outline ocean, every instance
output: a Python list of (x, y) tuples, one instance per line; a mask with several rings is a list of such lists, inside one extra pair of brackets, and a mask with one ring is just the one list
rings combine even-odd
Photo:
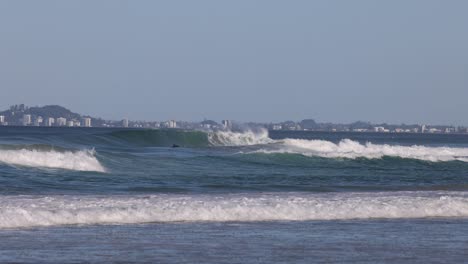
[(103, 263), (335, 263), (431, 263), (466, 262), (468, 255), (468, 135), (319, 132), (250, 130), (245, 132), (79, 128), (0, 127), (0, 262), (33, 263)]

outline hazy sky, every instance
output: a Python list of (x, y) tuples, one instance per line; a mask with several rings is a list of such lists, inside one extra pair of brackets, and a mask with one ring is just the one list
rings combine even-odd
[(0, 1), (0, 110), (17, 103), (31, 105), (60, 104), (76, 112), (111, 119), (124, 118), (154, 120), (176, 120), (229, 119), (241, 121), (274, 121), (313, 118), (319, 121), (346, 122), (355, 121), (457, 124), (468, 125), (468, 1), (445, 0), (337, 1), (271, 1), (240, 0), (186, 1), (28, 1)]

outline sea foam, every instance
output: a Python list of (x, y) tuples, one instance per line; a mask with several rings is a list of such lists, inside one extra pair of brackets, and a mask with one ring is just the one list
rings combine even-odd
[(212, 145), (219, 146), (241, 146), (256, 145), (267, 144), (276, 142), (268, 137), (268, 132), (266, 129), (262, 129), (258, 131), (249, 130), (242, 132), (222, 131), (212, 132), (208, 133), (208, 137), (209, 141)]
[(378, 159), (386, 156), (391, 157), (396, 157), (408, 159), (415, 159), (435, 162), (442, 161), (459, 161), (468, 162), (468, 148), (456, 147), (443, 147), (421, 146), (417, 145), (409, 146), (382, 144), (376, 144), (369, 142), (363, 144), (359, 142), (348, 139), (344, 139), (337, 143), (324, 140), (293, 139), (289, 138), (276, 140), (270, 138), (267, 130), (263, 129), (255, 132), (250, 130), (243, 132), (222, 131), (212, 132), (208, 133), (208, 138), (210, 143), (215, 146), (259, 146), (257, 150), (250, 151), (247, 153), (284, 153), (299, 154), (307, 156), (315, 156), (327, 158), (345, 158), (354, 159), (359, 158)]
[(419, 145), (407, 146), (367, 143), (363, 144), (349, 139), (342, 140), (338, 143), (322, 140), (285, 139), (280, 141), (272, 148), (263, 148), (256, 151), (266, 153), (294, 153), (309, 156), (316, 156), (328, 158), (348, 158), (352, 159), (359, 158), (365, 158), (372, 159), (381, 158), (385, 156), (431, 161), (435, 162), (440, 161), (452, 161), (456, 160), (461, 161), (468, 162), (468, 148), (440, 147), (418, 146)]
[(442, 161), (459, 161), (468, 162), (468, 148), (456, 147), (438, 147), (414, 145), (410, 146), (382, 144), (376, 144), (368, 142), (363, 144), (349, 139), (344, 139), (337, 143), (324, 140), (293, 139), (289, 138), (277, 140), (270, 139), (267, 130), (260, 130), (256, 132), (250, 131), (241, 132), (221, 131), (208, 133), (208, 137), (211, 144), (217, 146), (258, 146), (258, 150), (254, 150), (247, 152), (268, 153), (284, 153), (299, 154), (307, 156), (315, 156), (327, 158), (345, 158), (354, 159), (359, 158), (378, 159), (386, 156), (391, 157), (396, 157), (408, 159), (416, 159), (435, 162)]
[(46, 168), (63, 169), (81, 171), (88, 171), (105, 172), (105, 168), (100, 163), (95, 156), (94, 150), (66, 151), (46, 150), (48, 151), (29, 149), (5, 150), (0, 150), (0, 163), (3, 163), (11, 165), (31, 167), (42, 168)]
[(196, 222), (201, 221), (216, 222), (287, 221), (334, 220), (359, 219), (376, 219), (452, 217), (459, 218), (468, 218), (468, 198), (466, 193), (458, 192), (387, 192), (383, 193), (345, 193), (323, 194), (297, 193), (268, 194), (184, 195), (114, 196), (0, 196), (0, 228), (18, 228), (36, 226), (44, 226), (86, 224), (124, 224), (158, 222)]

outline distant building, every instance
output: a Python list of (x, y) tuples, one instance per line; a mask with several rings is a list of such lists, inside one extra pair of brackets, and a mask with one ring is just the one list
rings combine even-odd
[(452, 127), (449, 127), (445, 128), (445, 133), (455, 133), (459, 131), (455, 128), (453, 127)]
[(5, 116), (1, 115), (0, 116), (0, 126), (7, 126), (8, 125), (8, 121), (7, 123), (6, 120)]
[(175, 120), (172, 120), (168, 121), (168, 128), (177, 128), (177, 122)]
[(425, 133), (426, 131), (426, 127), (427, 126), (423, 125), (421, 127), (421, 133)]
[(23, 125), (26, 126), (30, 125), (31, 123), (31, 115), (27, 114), (28, 115), (23, 115)]
[(67, 124), (67, 119), (62, 117), (58, 118), (56, 120), (56, 125), (59, 126), (66, 126)]
[(386, 127), (380, 127), (382, 126), (378, 127), (374, 127), (374, 132), (389, 132), (389, 130), (387, 129), (384, 128)]
[(224, 129), (228, 129), (228, 130), (232, 129), (232, 124), (231, 120), (222, 120), (222, 124)]
[(40, 116), (39, 116), (35, 119), (34, 124), (34, 126), (41, 126), (43, 122), (43, 118)]
[(126, 118), (122, 120), (122, 126), (126, 128), (128, 128), (129, 124), (128, 118), (127, 120)]
[(355, 128), (357, 129), (352, 129), (353, 132), (367, 132), (368, 130), (364, 128)]
[(73, 127), (74, 126), (74, 122), (71, 120), (67, 122), (67, 126), (69, 127)]
[(51, 117), (50, 117), (46, 119), (45, 122), (45, 126), (48, 126), (49, 127), (54, 125), (55, 121), (55, 119)]
[(86, 127), (91, 127), (91, 118), (85, 117), (87, 118), (83, 118), (83, 126)]
[(282, 125), (276, 124), (274, 125), (273, 126), (273, 130), (282, 130)]

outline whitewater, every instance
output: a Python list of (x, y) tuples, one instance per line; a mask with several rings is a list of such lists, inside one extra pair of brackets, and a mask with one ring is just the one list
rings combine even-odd
[(407, 146), (383, 144), (374, 144), (370, 142), (362, 143), (348, 139), (343, 139), (336, 143), (324, 140), (317, 140), (295, 139), (288, 138), (279, 140), (274, 140), (269, 137), (267, 130), (261, 130), (258, 132), (249, 131), (241, 133), (231, 132), (222, 132), (210, 133), (210, 141), (213, 145), (232, 146), (250, 146), (255, 145), (260, 148), (247, 153), (280, 153), (299, 154), (307, 156), (316, 156), (326, 158), (345, 158), (354, 159), (358, 158), (377, 159), (385, 157), (394, 157), (406, 159), (415, 159), (435, 162), (442, 161), (459, 161), (468, 162), (468, 148), (438, 147), (431, 147), (415, 145)]
[(41, 168), (74, 170), (79, 171), (85, 171), (106, 172), (105, 168), (100, 163), (95, 156), (95, 150), (67, 151), (62, 151), (50, 150), (46, 151), (42, 150), (27, 149), (9, 150), (4, 150), (0, 149), (0, 163), (20, 166)]
[(468, 194), (459, 192), (388, 192), (382, 193), (309, 194), (305, 193), (220, 195), (211, 196), (201, 195), (161, 195), (139, 196), (50, 196), (0, 197), (0, 228), (21, 228), (35, 226), (43, 226), (89, 224), (123, 224), (157, 222), (244, 222), (267, 221), (298, 221), (364, 219), (400, 219), (446, 217), (468, 217)]

